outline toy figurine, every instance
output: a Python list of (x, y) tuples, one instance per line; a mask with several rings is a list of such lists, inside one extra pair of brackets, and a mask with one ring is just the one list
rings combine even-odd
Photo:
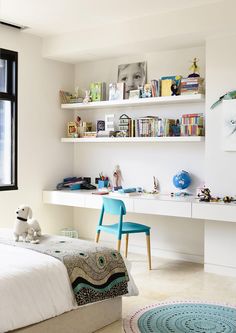
[(192, 62), (192, 64), (189, 69), (192, 73), (187, 76), (190, 77), (200, 77), (200, 75), (196, 73), (199, 73), (200, 68), (199, 67), (197, 64), (197, 62), (200, 60), (195, 57)]
[(87, 103), (91, 102), (90, 90), (89, 92), (89, 90), (85, 90), (85, 96), (83, 100), (83, 103)]
[(156, 177), (154, 175), (153, 178), (153, 191), (150, 193), (154, 194), (158, 194), (159, 192), (159, 183)]
[(171, 86), (171, 90), (172, 94), (170, 95), (175, 96), (176, 96), (180, 94), (179, 92), (179, 88), (176, 83), (173, 83)]
[(201, 188), (201, 193), (198, 194), (199, 200), (199, 201), (210, 202), (212, 198), (211, 194), (209, 193), (211, 192), (209, 188), (203, 188), (202, 190)]
[(122, 176), (121, 171), (119, 165), (118, 165), (114, 167), (116, 168), (115, 169), (113, 173), (113, 186), (115, 191), (119, 189), (122, 189), (121, 180), (122, 182)]
[(226, 203), (230, 203), (236, 201), (236, 198), (227, 196), (223, 197), (223, 202)]

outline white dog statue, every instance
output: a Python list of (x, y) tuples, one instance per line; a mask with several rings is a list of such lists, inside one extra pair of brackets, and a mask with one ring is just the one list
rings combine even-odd
[[(17, 216), (15, 223), (14, 230), (15, 241), (19, 241), (21, 235), (23, 241), (27, 241), (36, 240), (35, 237), (40, 237), (41, 235), (41, 229), (39, 224), (37, 220), (33, 219), (32, 218), (32, 211), (30, 207), (23, 205), (21, 205), (17, 210), (16, 212)], [(27, 238), (27, 237), (29, 233), (29, 238)], [(30, 239), (32, 238), (32, 235), (34, 239)], [(32, 231), (33, 228), (33, 233)]]

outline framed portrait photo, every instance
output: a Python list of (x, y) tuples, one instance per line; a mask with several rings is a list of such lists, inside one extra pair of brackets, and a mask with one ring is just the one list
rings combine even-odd
[(143, 87), (146, 82), (146, 76), (147, 78), (146, 71), (146, 62), (136, 62), (138, 63), (123, 64), (119, 65), (118, 68), (118, 82), (122, 82), (125, 83), (125, 99), (129, 98), (129, 94), (130, 90), (136, 90), (140, 88), (141, 87)]

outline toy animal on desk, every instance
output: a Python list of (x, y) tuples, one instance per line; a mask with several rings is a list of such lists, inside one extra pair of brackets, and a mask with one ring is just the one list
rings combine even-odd
[(211, 192), (209, 188), (203, 188), (202, 190), (201, 188), (201, 192), (199, 195), (198, 193), (199, 201), (208, 202), (219, 202), (221, 199), (218, 197), (214, 197), (209, 193)]
[(22, 240), (25, 241), (37, 243), (40, 241), (36, 242), (37, 238), (41, 236), (41, 229), (39, 224), (37, 220), (36, 219), (32, 219), (32, 212), (31, 208), (25, 205), (22, 205), (17, 209), (16, 214), (16, 219), (14, 227), (14, 233), (15, 241), (19, 241), (22, 237)]
[(224, 203), (228, 203), (235, 202), (236, 200), (236, 198), (235, 197), (225, 196), (224, 198), (223, 196), (223, 201)]
[(199, 201), (210, 202), (212, 198), (211, 194), (209, 193), (211, 192), (209, 188), (203, 188), (202, 190), (201, 188), (201, 193), (198, 194), (199, 200)]

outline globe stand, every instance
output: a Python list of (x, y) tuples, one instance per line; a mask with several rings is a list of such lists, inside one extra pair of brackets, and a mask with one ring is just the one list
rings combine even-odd
[(176, 196), (174, 197), (182, 197), (191, 196), (192, 194), (188, 192), (184, 191), (181, 191), (174, 193), (172, 191), (171, 195), (172, 197)]

